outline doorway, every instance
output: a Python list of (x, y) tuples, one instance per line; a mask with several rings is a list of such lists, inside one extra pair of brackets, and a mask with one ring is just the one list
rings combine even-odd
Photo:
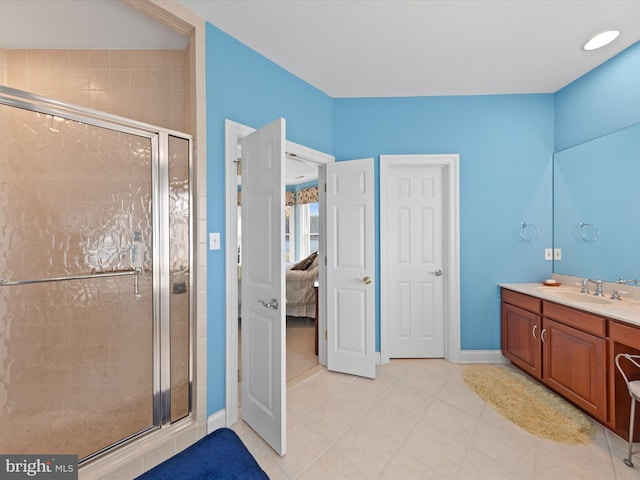
[[(226, 425), (230, 426), (238, 421), (239, 395), (239, 364), (238, 360), (240, 351), (238, 321), (242, 308), (238, 301), (240, 293), (240, 271), (236, 266), (239, 258), (242, 263), (242, 251), (238, 253), (234, 247), (238, 241), (238, 215), (234, 215), (232, 208), (238, 204), (238, 186), (242, 170), (237, 168), (239, 155), (239, 140), (253, 132), (253, 128), (228, 120), (225, 123), (225, 159), (227, 167), (226, 186), (227, 210), (225, 232), (225, 241), (228, 246), (226, 259), (227, 309), (226, 347), (227, 351), (226, 386)], [(333, 162), (334, 157), (298, 144), (286, 141), (286, 149), (288, 157), (316, 166), (318, 183), (323, 186), (325, 179), (325, 164)], [(317, 312), (319, 333), (325, 331), (325, 306), (322, 300), (325, 287), (325, 268), (323, 263), (319, 261), (317, 294), (320, 299)], [(325, 193), (319, 188), (319, 204), (318, 227), (320, 232), (326, 231), (326, 221), (322, 212)], [(319, 335), (317, 362), (322, 365), (326, 365), (326, 342), (323, 335)], [(293, 319), (293, 323), (299, 323), (298, 328), (309, 329), (309, 321)], [(324, 242), (320, 241), (318, 247), (318, 258), (324, 257)], [(302, 318), (309, 318), (307, 313)]]
[[(304, 159), (300, 159), (296, 154), (287, 152), (284, 159), (285, 202), (284, 219), (285, 229), (283, 241), (284, 247), (286, 306), (283, 306), (286, 318), (286, 381), (288, 382), (318, 365), (318, 349), (316, 339), (317, 312), (319, 260), (318, 254), (320, 241), (319, 228), (320, 214), (318, 192), (318, 166)], [(243, 271), (242, 214), (242, 173), (241, 150), (239, 145), (238, 164), (238, 268), (238, 327), (241, 331), (243, 318), (241, 280)], [(240, 343), (238, 361), (242, 365), (242, 347)]]

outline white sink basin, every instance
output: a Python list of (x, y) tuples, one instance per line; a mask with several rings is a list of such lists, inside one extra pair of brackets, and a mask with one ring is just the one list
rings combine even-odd
[(589, 294), (553, 288), (551, 287), (543, 287), (538, 289), (539, 290), (550, 296), (566, 300), (570, 300), (593, 304), (610, 304), (614, 301), (604, 297), (600, 297)]

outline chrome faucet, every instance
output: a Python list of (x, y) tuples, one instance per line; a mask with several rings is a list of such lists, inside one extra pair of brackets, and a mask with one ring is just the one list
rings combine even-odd
[(625, 279), (623, 277), (619, 277), (619, 278), (616, 283), (627, 285), (633, 284), (634, 285), (640, 285), (640, 280), (636, 279), (623, 280)]
[(589, 280), (586, 278), (582, 280), (580, 284), (581, 284), (581, 291), (579, 292), (589, 294), (588, 283)]
[(622, 294), (626, 294), (627, 292), (616, 289), (614, 289), (611, 294), (611, 299), (620, 300), (623, 298), (619, 295)]
[(588, 281), (590, 281), (596, 284), (596, 288), (594, 294), (594, 296), (600, 296), (604, 297), (605, 296), (603, 292), (603, 281), (599, 276), (598, 280), (593, 280), (589, 279)]

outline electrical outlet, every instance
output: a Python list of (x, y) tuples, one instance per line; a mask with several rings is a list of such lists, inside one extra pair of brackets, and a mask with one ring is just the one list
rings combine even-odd
[(553, 249), (551, 248), (545, 248), (544, 255), (545, 253), (545, 260), (553, 260)]
[(554, 260), (561, 260), (562, 258), (561, 248), (555, 248), (554, 251)]

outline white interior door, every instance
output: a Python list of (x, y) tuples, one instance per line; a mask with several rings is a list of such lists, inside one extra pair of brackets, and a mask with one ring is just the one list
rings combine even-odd
[(444, 278), (447, 274), (444, 264), (443, 181), (443, 167), (427, 165), (418, 158), (387, 158), (381, 157), (381, 213), (382, 259), (381, 274), (383, 278), (382, 291), (382, 313), (388, 321), (389, 358), (443, 358), (445, 353), (444, 294)]
[(373, 159), (364, 159), (327, 164), (326, 180), (327, 261), (327, 369), (375, 379), (375, 282), (374, 231), (374, 170)]
[(241, 284), (242, 296), (242, 322), (241, 331), (242, 353), (242, 418), (253, 429), (281, 456), (286, 452), (286, 373), (284, 245), (284, 187), (283, 162), (285, 151), (285, 119), (280, 119), (244, 137), (241, 142), (242, 158), (242, 246), (243, 268)]

